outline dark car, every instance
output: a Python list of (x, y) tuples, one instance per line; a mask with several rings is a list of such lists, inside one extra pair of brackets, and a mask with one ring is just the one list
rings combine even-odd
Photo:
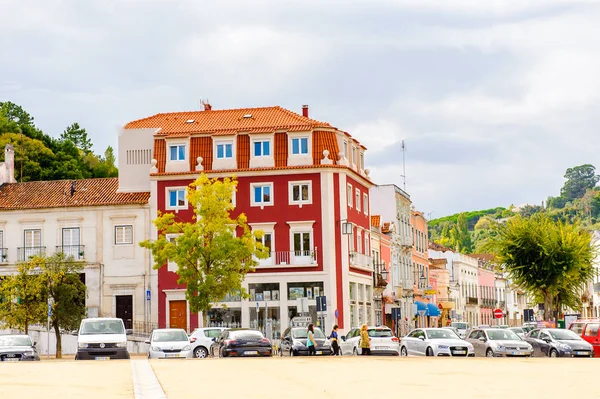
[(32, 343), (31, 338), (27, 335), (0, 335), (0, 361), (4, 362), (13, 361), (39, 361), (40, 359), (39, 355), (35, 347), (35, 343)]
[(211, 357), (237, 357), (260, 356), (271, 356), (272, 352), (272, 346), (270, 341), (258, 330), (244, 329), (231, 329), (223, 331), (220, 336), (216, 338), (210, 349)]
[[(282, 338), (278, 352), (279, 356), (300, 356), (309, 354), (307, 343), (307, 327), (293, 327), (285, 330)], [(315, 349), (317, 355), (331, 355), (333, 352), (330, 342), (319, 328), (315, 327), (314, 330), (314, 336), (317, 346)]]
[(531, 344), (534, 349), (534, 356), (565, 357), (593, 357), (593, 346), (573, 332), (565, 329), (547, 328), (549, 329), (534, 329), (525, 336), (524, 340)]

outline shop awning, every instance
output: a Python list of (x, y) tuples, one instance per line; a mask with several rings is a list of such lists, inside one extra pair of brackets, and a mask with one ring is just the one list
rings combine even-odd
[(441, 316), (440, 315), (440, 311), (438, 307), (434, 304), (433, 303), (429, 303), (428, 305), (427, 303), (428, 316), (437, 317)]

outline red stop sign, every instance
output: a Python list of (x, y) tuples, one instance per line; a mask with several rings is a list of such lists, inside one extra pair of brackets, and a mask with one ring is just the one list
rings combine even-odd
[(498, 319), (502, 318), (503, 316), (503, 311), (500, 309), (495, 309), (493, 312), (495, 318)]

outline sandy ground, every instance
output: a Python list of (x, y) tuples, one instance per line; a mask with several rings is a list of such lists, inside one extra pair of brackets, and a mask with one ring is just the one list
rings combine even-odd
[(20, 398), (41, 398), (45, 399), (56, 398), (75, 398), (80, 399), (105, 398), (133, 398), (133, 388), (130, 365), (129, 361), (122, 360), (109, 362), (103, 361), (95, 362), (91, 361), (77, 362), (70, 360), (51, 360), (37, 362), (4, 363), (0, 364), (0, 398), (5, 399)]
[(600, 366), (600, 359), (488, 359), (484, 358), (466, 359), (396, 358), (328, 357), (324, 358), (213, 359), (194, 359), (179, 361), (152, 360), (151, 364), (166, 394), (169, 399), (182, 399), (204, 397), (235, 398), (303, 398), (362, 398), (401, 397), (424, 398), (438, 397), (468, 399), (498, 398), (511, 399), (519, 397), (538, 398), (600, 398), (600, 386), (596, 372)]

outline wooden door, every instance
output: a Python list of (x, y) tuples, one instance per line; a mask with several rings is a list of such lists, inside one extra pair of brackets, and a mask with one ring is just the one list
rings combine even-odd
[(133, 306), (132, 295), (116, 295), (116, 317), (122, 319), (124, 323), (126, 329), (133, 329), (132, 322), (132, 314)]
[(179, 300), (175, 301), (169, 301), (169, 320), (170, 318), (169, 327), (172, 328), (181, 328), (187, 331), (187, 317), (186, 300)]

